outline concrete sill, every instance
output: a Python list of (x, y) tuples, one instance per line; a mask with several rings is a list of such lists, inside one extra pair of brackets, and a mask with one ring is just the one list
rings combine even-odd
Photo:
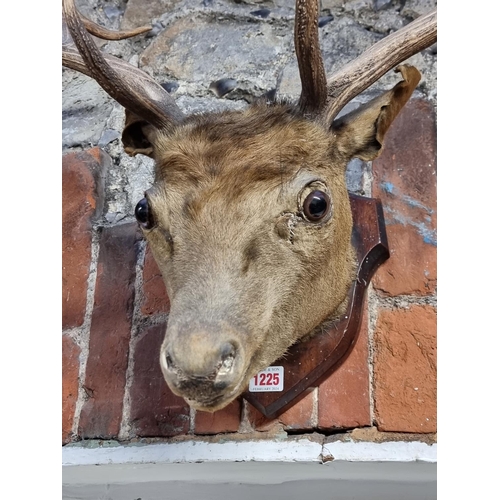
[(62, 471), (63, 485), (63, 500), (94, 500), (98, 499), (115, 500), (225, 500), (283, 500), (321, 498), (332, 500), (428, 500), (437, 498), (437, 464), (417, 461), (407, 462), (352, 462), (335, 460), (327, 463), (309, 462), (238, 462), (172, 463), (85, 465), (64, 466)]

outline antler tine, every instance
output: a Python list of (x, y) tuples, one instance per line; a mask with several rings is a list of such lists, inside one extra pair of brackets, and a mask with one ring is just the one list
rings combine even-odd
[(429, 13), (418, 18), (403, 28), (379, 41), (365, 52), (328, 78), (328, 100), (324, 115), (326, 123), (330, 124), (343, 107), (352, 99), (375, 82), (391, 69), (410, 57), (435, 43), (437, 39), (437, 8)]
[[(110, 96), (129, 110), (158, 128), (167, 127), (183, 119), (183, 115), (170, 95), (156, 82), (144, 72), (123, 61), (101, 53), (87, 31), (72, 0), (63, 0), (63, 64), (69, 68), (74, 69), (94, 78), (97, 82)], [(79, 57), (73, 45), (69, 43), (68, 35), (64, 28), (65, 23), (78, 50)]]
[(320, 113), (326, 103), (327, 95), (327, 82), (322, 59), (321, 50), (319, 46), (318, 25), (319, 0), (296, 0), (295, 24), (294, 39), (300, 77), (302, 85), (302, 89), (299, 101), (299, 107), (304, 114), (310, 114), (314, 115)]
[[(132, 80), (145, 89), (145, 94), (156, 101), (161, 109), (165, 110), (165, 114), (176, 122), (180, 122), (184, 116), (170, 95), (144, 72), (121, 59), (115, 57), (107, 54), (103, 54), (106, 61), (116, 72), (122, 78), (128, 80)], [(63, 37), (62, 62), (64, 66), (73, 69), (92, 78), (92, 74), (78, 51), (69, 35), (67, 25), (63, 21)]]
[(91, 34), (99, 38), (107, 40), (121, 40), (136, 36), (147, 32), (152, 30), (152, 26), (144, 26), (124, 31), (115, 31), (109, 30), (95, 23), (81, 14), (80, 13), (80, 17), (86, 30)]

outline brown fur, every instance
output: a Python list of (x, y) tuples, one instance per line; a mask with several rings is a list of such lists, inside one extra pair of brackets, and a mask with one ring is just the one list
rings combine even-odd
[[(304, 118), (291, 105), (259, 103), (244, 111), (192, 116), (175, 129), (150, 135), (156, 167), (156, 181), (147, 194), (156, 225), (145, 234), (164, 277), (171, 303), (170, 319), (159, 358), (165, 377), (174, 392), (186, 398), (193, 407), (212, 412), (226, 405), (243, 391), (252, 376), (284, 354), (291, 345), (340, 312), (353, 279), (354, 253), (350, 244), (352, 220), (345, 181), (346, 164), (353, 154), (374, 157), (379, 151), (373, 151), (377, 130), (376, 120), (384, 106), (359, 113), (354, 118), (359, 141), (349, 140), (353, 133), (349, 117), (330, 131), (319, 123)], [(313, 189), (320, 189), (331, 197), (331, 214), (318, 223), (308, 221), (301, 210), (304, 199)], [(232, 345), (237, 353), (231, 364), (233, 375), (216, 387), (222, 360), (220, 350)]]

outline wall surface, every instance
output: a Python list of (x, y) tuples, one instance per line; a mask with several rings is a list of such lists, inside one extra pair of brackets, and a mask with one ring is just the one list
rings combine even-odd
[[(383, 153), (374, 163), (351, 162), (346, 176), (350, 191), (382, 199), (392, 257), (377, 272), (368, 291), (365, 316), (357, 343), (346, 361), (326, 380), (276, 420), (267, 419), (242, 399), (213, 414), (194, 411), (180, 398), (171, 393), (163, 379), (158, 362), (159, 348), (168, 319), (169, 303), (160, 273), (139, 231), (133, 215), (135, 205), (153, 181), (153, 161), (140, 155), (132, 159), (125, 154), (119, 139), (125, 112), (88, 78), (68, 69), (63, 70), (63, 148), (62, 171), (63, 193), (63, 389), (62, 444), (91, 439), (130, 441), (163, 439), (194, 440), (228, 433), (233, 440), (249, 440), (314, 432), (318, 436), (342, 433), (354, 440), (436, 440), (436, 120), (436, 47), (410, 58), (424, 76), (415, 93), (389, 130)], [(272, 90), (285, 97), (297, 97), (299, 82), (293, 49), (293, 1), (256, 2), (221, 0), (165, 0), (108, 2), (80, 0), (77, 4), (83, 14), (112, 29), (129, 28), (153, 21), (153, 32), (128, 41), (101, 43), (103, 49), (136, 65), (168, 84), (181, 109), (187, 113), (225, 109), (243, 109), (252, 99)], [(349, 1), (323, 0), (321, 39), (327, 74), (355, 57), (372, 44), (435, 6), (436, 1)], [(355, 105), (396, 82), (398, 77), (390, 73), (356, 100)], [(215, 96), (209, 85), (224, 78), (234, 79), (235, 88), (221, 99)]]

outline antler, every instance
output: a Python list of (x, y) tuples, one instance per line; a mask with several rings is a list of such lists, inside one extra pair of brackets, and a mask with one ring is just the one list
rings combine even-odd
[(87, 31), (93, 35), (99, 38), (107, 40), (120, 40), (129, 38), (149, 31), (153, 28), (150, 26), (144, 26), (136, 28), (131, 30), (125, 31), (115, 31), (109, 30), (95, 23), (84, 16), (80, 14), (80, 17)]
[(101, 53), (87, 31), (99, 37), (106, 39), (122, 39), (148, 30), (146, 26), (126, 32), (111, 32), (95, 24), (89, 20), (82, 20), (72, 0), (63, 0), (63, 65), (94, 78), (109, 95), (127, 109), (139, 116), (158, 128), (168, 127), (182, 120), (184, 116), (171, 96), (156, 82), (146, 73), (123, 61), (110, 55), (105, 55)]
[(328, 95), (327, 108), (325, 115), (327, 123), (331, 122), (342, 108), (354, 97), (370, 86), (390, 70), (408, 58), (430, 46), (437, 41), (437, 10), (435, 9), (425, 15), (421, 16), (403, 28), (389, 35), (375, 44), (358, 57), (346, 65), (328, 78)]
[[(302, 87), (298, 106), (305, 115), (321, 117), (328, 126), (341, 109), (353, 98), (379, 79), (383, 75), (406, 59), (435, 43), (437, 39), (437, 10), (420, 17), (402, 29), (384, 38), (327, 79), (324, 70), (318, 35), (319, 0), (296, 0), (295, 33), (295, 47)], [(128, 31), (114, 32), (106, 29), (79, 15), (72, 0), (63, 0), (63, 65), (76, 70), (94, 78), (108, 94), (130, 111), (157, 127), (169, 126), (182, 120), (184, 116), (170, 95), (146, 73), (115, 57), (101, 53), (88, 33), (109, 40), (118, 40), (146, 32), (151, 28), (145, 26)]]
[(318, 9), (319, 0), (296, 0), (295, 35), (295, 47), (302, 86), (299, 107), (304, 114), (320, 115), (328, 126), (344, 106), (353, 98), (374, 83), (390, 70), (408, 58), (435, 43), (437, 39), (437, 9), (420, 17), (405, 27), (379, 41), (357, 58), (332, 75), (326, 80), (318, 37)]
[(320, 112), (326, 103), (327, 97), (327, 82), (319, 43), (318, 32), (318, 22), (319, 0), (296, 0), (295, 24), (294, 41), (302, 87), (299, 103), (299, 107), (304, 114), (313, 115)]

